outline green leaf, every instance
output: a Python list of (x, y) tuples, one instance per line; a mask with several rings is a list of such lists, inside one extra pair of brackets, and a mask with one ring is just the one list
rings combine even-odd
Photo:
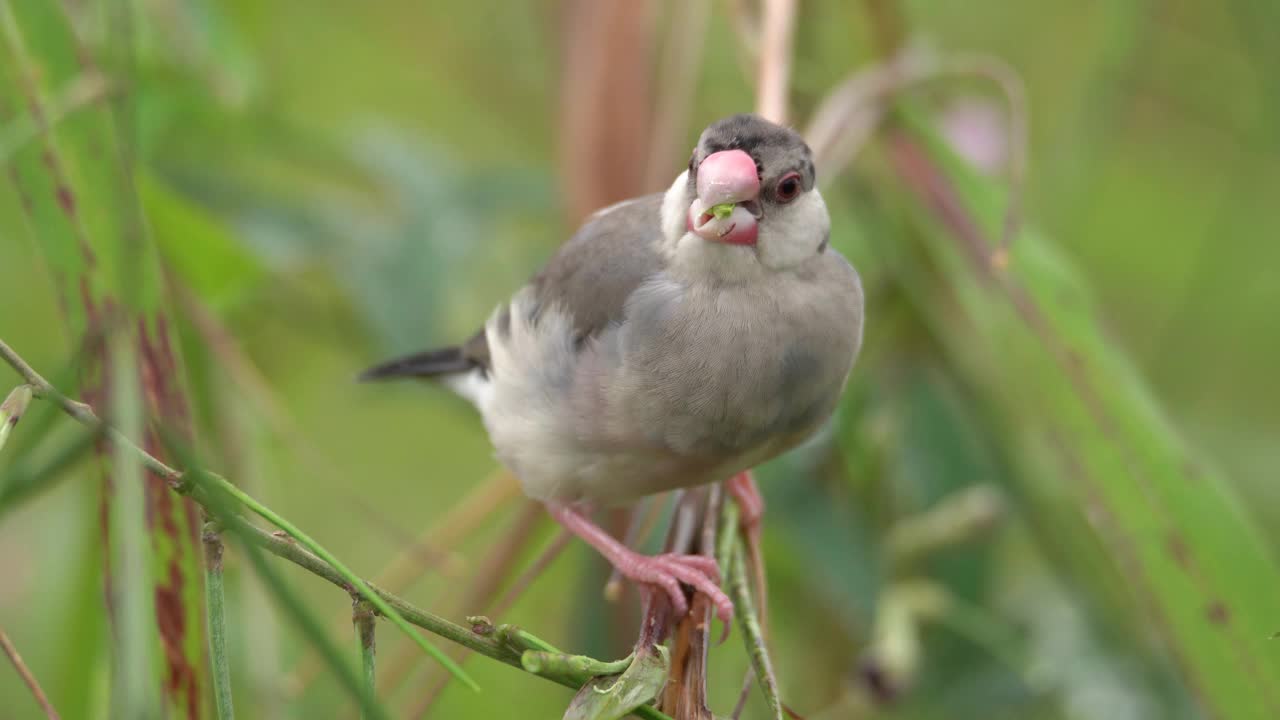
[(326, 549), (295, 525), (224, 478), (210, 473), (201, 473), (191, 476), (210, 494), (224, 494), (278, 527), (304, 547), (326, 562), (342, 575), (354, 592), (366, 600), (424, 651), (437, 660), (447, 671), (474, 691), (479, 691), (479, 686), (456, 662), (423, 636), (395, 609), (363, 580)]
[(582, 687), (572, 701), (564, 716), (564, 720), (619, 720), (655, 699), (664, 687), (669, 667), (668, 651), (665, 647), (657, 646), (650, 651), (638, 653), (624, 672), (619, 675), (595, 678)]
[[(152, 587), (151, 547), (147, 536), (145, 475), (139, 455), (131, 452), (117, 452), (112, 455), (112, 493), (110, 505), (109, 534), (111, 580), (109, 590), (116, 623), (116, 639), (112, 669), (112, 707), (114, 717), (143, 718), (162, 718), (159, 674), (152, 669), (159, 667), (158, 654), (160, 637), (155, 624), (156, 600)], [(121, 337), (112, 356), (113, 425), (128, 437), (140, 437), (143, 424), (140, 379), (130, 343)]]
[(0, 518), (21, 503), (48, 489), (94, 449), (98, 438), (97, 432), (81, 431), (54, 452), (49, 459), (38, 465), (27, 459), (15, 463), (0, 474)]
[(214, 308), (223, 308), (233, 304), (264, 277), (262, 266), (230, 233), (219, 221), (150, 174), (140, 176), (139, 191), (159, 250), (181, 284)]
[(343, 658), (343, 653), (326, 631), (322, 622), (267, 560), (264, 551), (248, 536), (253, 528), (239, 513), (240, 500), (223, 489), (224, 480), (206, 471), (189, 447), (183, 445), (170, 434), (163, 437), (170, 450), (187, 469), (183, 477), (190, 482), (194, 492), (200, 492), (201, 502), (227, 536), (235, 538), (240, 548), (281, 610), (287, 614), (330, 667), (342, 686), (359, 704), (365, 717), (385, 720), (390, 717), (376, 698), (366, 692), (359, 676)]
[[(908, 289), (954, 361), (996, 404), (1022, 467), (1016, 480), (1029, 499), (1033, 526), (1060, 549), (1065, 563), (1137, 621), (1158, 632), (1204, 709), (1214, 716), (1248, 719), (1280, 717), (1280, 655), (1266, 641), (1266, 630), (1280, 615), (1280, 566), (1252, 516), (1240, 503), (1231, 484), (1188, 448), (1124, 353), (1109, 341), (1084, 283), (1052, 241), (1028, 227), (1014, 240), (1005, 269), (989, 261), (1005, 205), (1000, 188), (959, 161), (918, 114), (906, 114), (912, 136), (898, 136), (892, 150), (901, 175), (929, 212), (910, 215), (934, 219), (919, 223), (915, 235), (926, 264), (903, 264)], [(1078, 512), (1073, 522), (1062, 521), (1063, 502), (1073, 503)], [(1096, 570), (1108, 566), (1105, 580)]]

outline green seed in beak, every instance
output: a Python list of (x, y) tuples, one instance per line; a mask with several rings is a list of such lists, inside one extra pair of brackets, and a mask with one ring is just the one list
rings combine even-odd
[(735, 206), (733, 203), (724, 203), (713, 206), (710, 210), (717, 219), (725, 219), (731, 215)]

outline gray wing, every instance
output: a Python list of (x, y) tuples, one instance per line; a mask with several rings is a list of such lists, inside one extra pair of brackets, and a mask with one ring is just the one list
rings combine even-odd
[[(663, 195), (653, 194), (620, 203), (595, 214), (564, 244), (529, 284), (535, 301), (534, 316), (542, 307), (557, 306), (572, 316), (577, 343), (597, 335), (611, 324), (622, 319), (628, 297), (647, 279), (662, 269), (663, 262), (656, 249), (661, 233), (660, 209)], [(396, 358), (365, 370), (359, 377), (364, 380), (379, 380), (408, 377), (435, 378), (467, 373), (478, 368), (486, 374), (490, 367), (490, 351), (485, 330), (481, 329), (461, 345), (430, 350)], [(499, 323), (506, 323), (506, 309), (499, 318)]]
[[(664, 261), (656, 250), (661, 234), (660, 209), (663, 196), (658, 193), (619, 203), (594, 215), (564, 244), (530, 283), (538, 306), (557, 305), (572, 317), (578, 342), (596, 335), (613, 323), (622, 320), (627, 299), (637, 287), (664, 267)], [(483, 328), (462, 345), (463, 355), (476, 365), (487, 368), (489, 364), (489, 349)]]

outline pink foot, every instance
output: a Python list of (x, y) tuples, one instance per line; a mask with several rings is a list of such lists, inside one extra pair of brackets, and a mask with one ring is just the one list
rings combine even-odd
[(579, 512), (566, 505), (547, 504), (548, 511), (559, 523), (594, 547), (625, 577), (635, 582), (651, 585), (661, 590), (668, 596), (677, 617), (682, 617), (689, 612), (689, 604), (681, 585), (686, 584), (709, 598), (716, 610), (716, 615), (725, 625), (726, 632), (732, 620), (734, 609), (731, 601), (719, 586), (720, 575), (717, 563), (713, 558), (696, 555), (665, 554), (654, 556), (643, 555), (627, 547)]

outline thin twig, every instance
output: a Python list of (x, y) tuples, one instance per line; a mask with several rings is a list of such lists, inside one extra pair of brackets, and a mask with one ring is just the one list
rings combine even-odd
[[(561, 529), (535, 561), (519, 575), (506, 592), (487, 612), (490, 617), (499, 618), (506, 614), (518, 599), (528, 588), (537, 577), (541, 576), (574, 537), (568, 530)], [(415, 708), (410, 716), (424, 717), (449, 683), (449, 676), (440, 676)], [(465, 662), (469, 654), (465, 651), (457, 658), (460, 663)]]
[(947, 57), (943, 71), (958, 75), (971, 75), (988, 79), (1000, 88), (1008, 107), (1010, 124), (1009, 153), (1009, 191), (999, 241), (989, 258), (996, 269), (1002, 269), (1008, 264), (1008, 253), (1018, 232), (1021, 219), (1022, 196), (1024, 192), (1029, 140), (1028, 131), (1028, 104), (1021, 76), (1006, 62), (993, 56), (972, 54)]
[[(504, 503), (519, 495), (519, 487), (513, 476), (504, 469), (498, 469), (473, 488), (448, 514), (440, 524), (429, 527), (408, 547), (401, 550), (373, 580), (374, 584), (396, 593), (404, 592), (426, 572), (420, 557), (422, 552), (433, 552), (456, 546)], [(293, 696), (301, 695), (319, 674), (323, 666), (320, 658), (314, 650), (309, 650), (297, 663), (286, 686), (288, 693)], [(334, 618), (332, 625), (336, 634), (348, 618), (340, 616)], [(391, 661), (392, 669), (398, 664), (398, 658)]]
[(813, 116), (804, 136), (813, 149), (822, 181), (829, 182), (843, 171), (870, 138), (885, 116), (888, 100), (894, 93), (941, 78), (976, 77), (989, 81), (998, 87), (1007, 105), (1010, 127), (1008, 162), (1008, 196), (1000, 235), (995, 246), (987, 251), (988, 265), (997, 270), (1007, 266), (1009, 251), (1019, 231), (1028, 152), (1028, 105), (1021, 77), (1008, 63), (996, 57), (972, 53), (952, 55), (940, 59), (921, 52), (906, 51), (870, 68), (854, 72), (826, 96)]
[(796, 11), (796, 0), (765, 0), (762, 33), (761, 51), (758, 64), (757, 87), (757, 114), (780, 125), (787, 120), (788, 97), (791, 69), (792, 42)]
[(49, 720), (58, 720), (60, 716), (50, 702), (38, 682), (5, 632), (0, 629), (0, 646), (13, 664), (17, 672), (22, 679)]
[(827, 183), (839, 176), (872, 136), (884, 117), (889, 99), (893, 93), (916, 83), (936, 72), (936, 64), (929, 55), (916, 51), (906, 51), (869, 67), (853, 71), (826, 94), (811, 116), (804, 135), (813, 152), (818, 168), (820, 183)]

